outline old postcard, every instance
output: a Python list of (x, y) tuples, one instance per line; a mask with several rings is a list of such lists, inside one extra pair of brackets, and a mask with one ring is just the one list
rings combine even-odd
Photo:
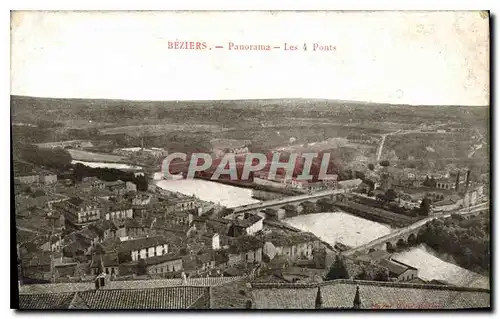
[(11, 16), (11, 96), (13, 217), (17, 266), (13, 265), (14, 308), (44, 310), (67, 309), (246, 309), (251, 312), (261, 309), (490, 309), (490, 71), (489, 12), (479, 11), (415, 12), (321, 11), (300, 12), (176, 11), (131, 12), (119, 11), (14, 11)]

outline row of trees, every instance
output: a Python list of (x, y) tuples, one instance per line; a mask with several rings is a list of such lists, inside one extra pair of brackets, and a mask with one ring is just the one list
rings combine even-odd
[[(383, 267), (375, 265), (366, 265), (361, 267), (361, 271), (356, 274), (354, 278), (358, 280), (383, 281), (389, 281), (389, 275), (388, 270)], [(345, 279), (349, 279), (350, 277), (346, 261), (337, 254), (335, 260), (331, 266), (325, 278), (325, 280)]]
[(118, 169), (106, 168), (92, 168), (84, 165), (80, 163), (74, 164), (74, 169), (73, 173), (76, 181), (81, 181), (85, 177), (96, 177), (104, 181), (115, 181), (119, 180), (132, 182), (137, 185), (137, 190), (142, 191), (146, 191), (148, 188), (148, 181), (145, 175), (141, 175), (135, 176), (133, 172), (126, 172)]
[(71, 165), (72, 158), (70, 154), (65, 150), (61, 148), (40, 148), (35, 145), (27, 144), (29, 145), (17, 145), (14, 151), (17, 156), (22, 160), (32, 163), (38, 166), (46, 167), (51, 168), (62, 170), (68, 169)]

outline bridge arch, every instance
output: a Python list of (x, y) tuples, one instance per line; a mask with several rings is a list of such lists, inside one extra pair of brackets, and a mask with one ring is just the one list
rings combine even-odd
[(396, 247), (402, 249), (400, 248), (405, 248), (407, 246), (407, 242), (402, 238), (401, 238), (397, 241), (396, 246)]
[(407, 242), (409, 246), (416, 245), (417, 243), (417, 235), (415, 233), (411, 233), (411, 235), (410, 233), (407, 239)]
[(389, 252), (393, 252), (395, 249), (396, 248), (394, 244), (393, 246), (393, 243), (390, 242), (386, 242), (385, 245), (386, 250)]

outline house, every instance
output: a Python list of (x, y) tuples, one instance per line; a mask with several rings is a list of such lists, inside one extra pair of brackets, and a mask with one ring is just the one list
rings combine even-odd
[(137, 191), (137, 187), (135, 183), (129, 182), (127, 181), (125, 185), (126, 185), (126, 192), (135, 192)]
[(54, 265), (54, 277), (56, 281), (61, 281), (61, 279), (67, 278), (76, 277), (80, 276), (82, 274), (80, 270), (80, 264), (76, 262), (72, 262), (70, 263), (58, 264)]
[(170, 217), (172, 221), (176, 224), (182, 224), (186, 225), (189, 224), (189, 218), (190, 220), (189, 214), (183, 211), (177, 211), (172, 214), (168, 216), (167, 217), (167, 218)]
[(117, 181), (104, 182), (105, 186), (105, 188), (112, 192), (114, 194), (118, 196), (124, 195), (127, 191), (127, 187), (126, 182), (125, 182), (121, 180), (117, 180)]
[(86, 260), (85, 256), (87, 256), (91, 255), (92, 249), (93, 247), (89, 242), (85, 241), (77, 240), (79, 241), (75, 241), (68, 244), (63, 247), (63, 256), (66, 257), (71, 258), (75, 258), (79, 260)]
[(145, 206), (150, 204), (151, 202), (152, 196), (148, 194), (143, 193), (139, 193), (141, 194), (138, 194), (133, 198), (132, 203), (133, 206)]
[(24, 279), (30, 279), (47, 281), (51, 281), (53, 278), (53, 270), (54, 266), (58, 263), (62, 263), (62, 253), (46, 252), (38, 252), (30, 254), (21, 257), (21, 277)]
[(117, 253), (109, 253), (111, 254), (96, 255), (92, 256), (92, 260), (90, 266), (91, 274), (98, 275), (102, 273), (106, 273), (108, 275), (119, 275), (119, 261)]
[(89, 225), (88, 228), (98, 235), (99, 237), (99, 241), (102, 241), (109, 238), (119, 237), (121, 236), (117, 236), (118, 227), (111, 221), (107, 220), (101, 220), (97, 222)]
[(51, 235), (47, 234), (43, 234), (33, 238), (29, 241), (22, 244), (22, 247), (28, 252), (37, 252), (42, 251), (53, 252), (57, 252), (61, 250), (63, 245), (62, 240), (60, 234), (55, 234)]
[(54, 205), (54, 204), (63, 202), (68, 200), (71, 198), (61, 194), (54, 194), (52, 193), (47, 195), (46, 203), (48, 208), (51, 210), (53, 209)]
[(82, 183), (78, 186), (82, 189), (90, 190), (99, 189), (104, 189), (106, 185), (106, 183), (98, 178), (96, 177), (85, 177), (82, 179)]
[(254, 214), (245, 213), (242, 217), (242, 219), (236, 218), (238, 219), (233, 220), (229, 235), (235, 237), (243, 236), (248, 235), (252, 235), (262, 230), (263, 226), (263, 220), (264, 220), (261, 216)]
[(169, 211), (178, 212), (183, 212), (195, 209), (197, 208), (196, 201), (194, 197), (185, 197), (181, 198), (177, 198), (172, 200), (168, 203), (168, 209)]
[(310, 233), (285, 234), (278, 232), (268, 233), (264, 238), (265, 242), (263, 249), (263, 253), (272, 260), (276, 256), (285, 256), (290, 260), (295, 261), (301, 259), (313, 260), (313, 251), (315, 248), (319, 248), (319, 241), (316, 236)]
[(145, 259), (145, 262), (148, 274), (161, 274), (178, 272), (183, 270), (183, 257), (175, 254), (165, 254), (167, 255), (158, 256)]
[(212, 252), (205, 252), (207, 253), (203, 253), (197, 256), (197, 262), (199, 266), (198, 270), (199, 269), (203, 270), (209, 270), (215, 268), (215, 260), (214, 256)]
[(389, 270), (389, 277), (398, 279), (396, 281), (408, 281), (418, 277), (418, 269), (398, 261), (393, 259), (383, 259), (379, 261), (379, 264)]
[(128, 219), (133, 218), (133, 211), (132, 207), (129, 202), (123, 201), (114, 201), (116, 202), (111, 202), (105, 214), (105, 219), (107, 220), (111, 220)]
[(154, 225), (156, 222), (156, 218), (134, 218), (125, 220), (124, 225), (126, 233), (126, 236), (131, 237), (141, 237), (146, 236), (152, 234)]
[(205, 244), (206, 246), (211, 248), (213, 250), (219, 250), (221, 247), (220, 242), (220, 238), (219, 234), (215, 233), (204, 233), (203, 235), (202, 233), (201, 239)]
[(77, 197), (73, 197), (66, 201), (61, 203), (57, 203), (58, 207), (64, 212), (65, 218), (66, 223), (72, 227), (72, 228), (79, 229), (83, 228), (84, 226), (94, 222), (100, 219), (101, 215), (101, 209), (97, 202), (84, 198)]
[(228, 255), (228, 266), (233, 266), (237, 264), (246, 263), (258, 263), (262, 262), (263, 242), (259, 239), (252, 236), (243, 236), (231, 240), (229, 247), (227, 251)]
[(353, 179), (351, 180), (340, 181), (338, 182), (337, 183), (339, 189), (343, 189), (347, 191), (353, 190), (359, 187), (359, 186), (362, 182), (362, 180), (360, 179)]
[(14, 176), (15, 182), (22, 184), (34, 184), (39, 183), (39, 175), (37, 174), (32, 173), (29, 173), (25, 174), (19, 174)]
[(49, 185), (57, 183), (57, 175), (50, 172), (42, 172), (39, 177), (39, 178), (40, 183), (47, 185)]
[(154, 237), (146, 237), (137, 239), (129, 240), (121, 242), (118, 249), (119, 253), (120, 261), (125, 260), (137, 261), (139, 259), (146, 259), (151, 257), (160, 256), (164, 255), (168, 253), (168, 242), (164, 237), (160, 236), (156, 236)]

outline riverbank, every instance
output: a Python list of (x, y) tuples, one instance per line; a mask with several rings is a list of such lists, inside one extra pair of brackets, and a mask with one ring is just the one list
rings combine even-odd
[(213, 180), (208, 177), (196, 176), (195, 179), (205, 180), (218, 183), (242, 188), (246, 188), (273, 193), (277, 193), (286, 196), (295, 196), (304, 194), (306, 193), (297, 190), (293, 190), (273, 187), (272, 186), (260, 185), (254, 183), (250, 181), (235, 181), (231, 180), (219, 179)]
[(381, 223), (390, 225), (397, 228), (407, 226), (417, 221), (417, 219), (414, 219), (407, 216), (398, 214), (383, 210), (360, 204), (348, 201), (347, 203), (335, 202), (334, 206), (348, 213), (362, 218)]

